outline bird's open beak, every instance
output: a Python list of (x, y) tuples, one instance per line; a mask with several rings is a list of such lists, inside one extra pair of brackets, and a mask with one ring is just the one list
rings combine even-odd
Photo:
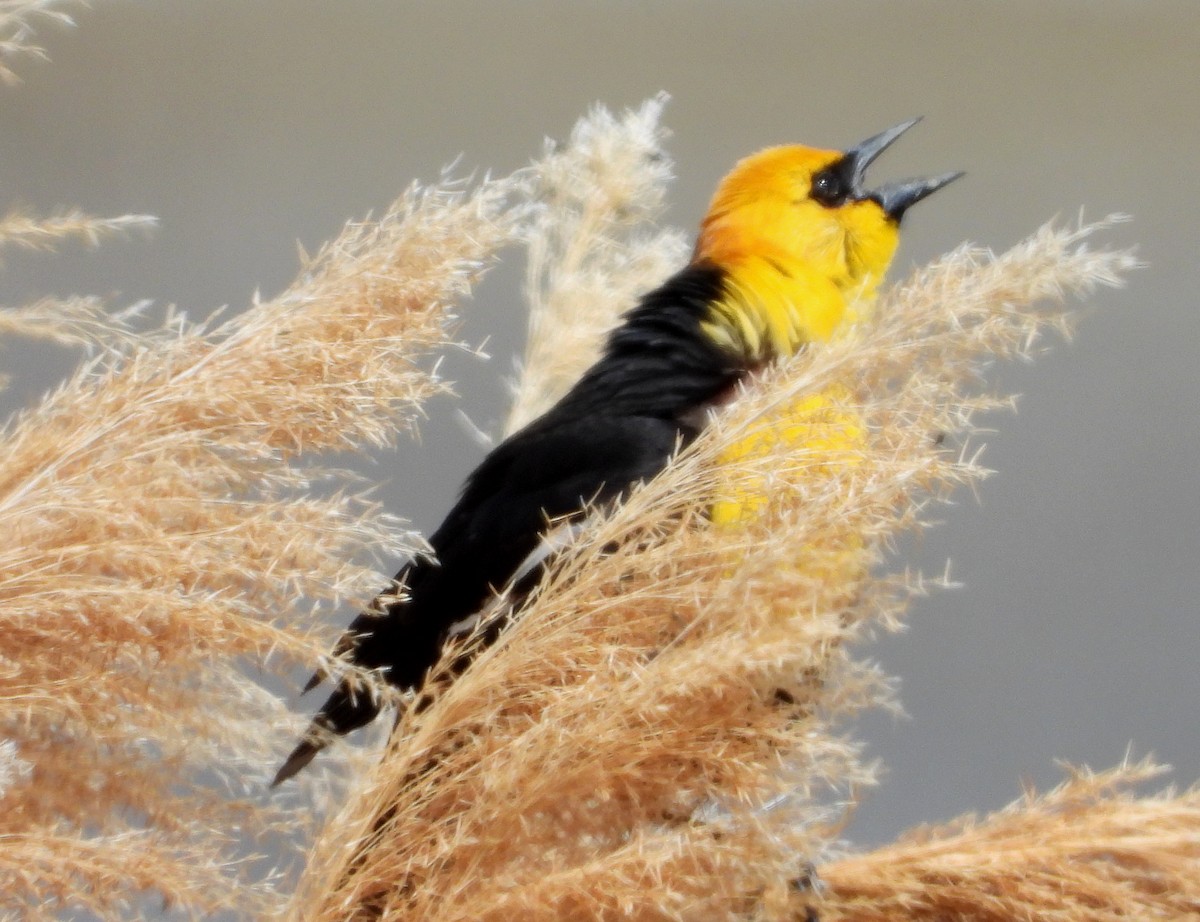
[(899, 222), (907, 208), (965, 174), (960, 171), (943, 174), (939, 176), (888, 183), (874, 190), (865, 189), (863, 183), (866, 170), (873, 161), (900, 136), (920, 121), (919, 117), (911, 119), (869, 138), (848, 150), (843, 158), (840, 171), (848, 182), (855, 200), (872, 200), (878, 203), (891, 220)]
[(964, 171), (956, 171), (933, 177), (888, 183), (869, 193), (867, 197), (877, 201), (889, 217), (898, 223), (907, 208), (963, 175)]

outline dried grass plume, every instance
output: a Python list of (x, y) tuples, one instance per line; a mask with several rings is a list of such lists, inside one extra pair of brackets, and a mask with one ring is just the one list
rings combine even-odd
[(967, 919), (994, 922), (1022, 919), (1068, 920), (1072, 922), (1119, 922), (1130, 919), (1195, 919), (1200, 915), (1200, 788), (1137, 798), (1134, 790), (1166, 771), (1148, 760), (1101, 772), (1070, 770), (1067, 780), (1044, 796), (1030, 791), (1023, 799), (981, 820), (968, 816), (942, 827), (916, 829), (891, 846), (824, 865), (821, 876), (829, 890), (821, 906), (824, 922), (883, 922), (896, 919)]
[[(984, 476), (969, 447), (974, 413), (1005, 403), (979, 390), (982, 367), (995, 358), (1029, 354), (1043, 329), (1066, 325), (1065, 298), (1119, 282), (1135, 264), (1130, 254), (1089, 247), (1101, 225), (1045, 228), (1003, 255), (963, 247), (894, 288), (881, 302), (874, 321), (826, 348), (799, 357), (752, 386), (679, 461), (578, 541), (509, 629), (427, 711), (403, 712), (386, 756), (321, 838), (288, 917), (298, 919), (692, 919), (795, 918), (818, 898), (796, 884), (834, 851), (844, 799), (875, 776), (838, 728), (844, 716), (891, 700), (888, 679), (852, 656), (852, 644), (874, 625), (896, 625), (918, 583), (879, 570), (893, 537), (922, 523), (927, 503)], [(818, 448), (778, 450), (721, 466), (730, 446), (768, 425), (774, 410), (811, 393), (827, 395), (821, 412), (859, 420), (867, 437), (856, 457), (834, 464)], [(586, 329), (605, 304), (578, 298), (571, 274), (537, 262), (534, 284), (550, 340), (569, 342), (573, 318)], [(542, 214), (538, 231), (574, 266), (591, 244), (602, 254), (610, 245), (606, 231), (580, 229), (579, 216), (598, 204), (571, 202), (557, 231), (552, 209)], [(712, 528), (704, 514), (715, 496), (739, 483), (771, 487), (767, 505), (738, 528)], [(524, 371), (527, 383), (556, 380), (555, 357), (531, 348)], [(578, 184), (599, 202), (607, 183), (603, 174)], [(576, 134), (620, 123), (593, 115)], [(534, 167), (552, 173), (567, 147)], [(537, 383), (536, 408), (558, 390)], [(559, 299), (554, 280), (565, 279), (571, 296)]]
[(39, 26), (49, 24), (67, 26), (74, 24), (66, 9), (83, 7), (81, 0), (0, 0), (0, 81), (10, 85), (19, 83), (20, 79), (13, 67), (15, 60), (23, 58), (45, 58), (45, 51), (34, 42)]
[[(193, 324), (178, 316), (142, 334), (121, 322), (100, 353), (40, 404), (11, 421), (0, 444), (0, 523), (9, 537), (0, 551), (0, 729), (4, 810), (0, 814), (0, 907), (35, 918), (78, 909), (124, 918), (138, 892), (157, 892), (169, 905), (196, 912), (266, 909), (280, 884), (257, 851), (287, 852), (314, 820), (314, 796), (272, 801), (263, 796), (272, 763), (299, 723), (244, 666), (314, 664), (331, 638), (303, 613), (366, 600), (384, 580), (370, 565), (418, 546), (371, 502), (355, 477), (304, 461), (316, 453), (387, 444), (417, 421), (422, 400), (444, 387), (435, 373), (437, 353), (452, 346), (450, 309), (516, 228), (512, 181), (497, 180), (466, 191), (451, 185), (410, 189), (380, 219), (353, 224), (304, 265), (296, 282), (279, 297), (255, 303), (236, 317)], [(40, 304), (10, 316), (9, 331), (74, 341), (100, 323), (95, 301)]]
[[(302, 723), (254, 673), (325, 664), (331, 631), (317, 615), (370, 598), (383, 579), (373, 568), (419, 546), (352, 476), (319, 467), (321, 454), (387, 444), (417, 422), (424, 399), (442, 389), (435, 359), (453, 343), (454, 308), (502, 245), (521, 239), (529, 246), (530, 337), (509, 429), (537, 414), (574, 380), (619, 312), (685, 257), (684, 235), (657, 225), (671, 166), (662, 151), (661, 98), (622, 116), (595, 109), (562, 145), (513, 178), (411, 189), (378, 219), (353, 224), (305, 264), (290, 289), (230, 317), (196, 324), (176, 315), (149, 331), (136, 311), (111, 313), (95, 299), (47, 301), (5, 312), (0, 333), (90, 344), (95, 353), (69, 381), (6, 426), (0, 454), (0, 732), (0, 912), (38, 919), (84, 911), (109, 919), (155, 915), (144, 894), (186, 912), (297, 919), (794, 919), (813, 904), (829, 919), (1177, 916), (1197, 908), (1196, 793), (1137, 800), (1124, 787), (1154, 774), (1148, 764), (1087, 776), (981, 823), (924, 833), (868, 856), (845, 856), (839, 841), (845, 801), (875, 774), (840, 728), (845, 716), (891, 701), (889, 679), (854, 656), (854, 643), (872, 628), (897, 624), (921, 583), (884, 569), (893, 537), (922, 523), (928, 503), (982, 477), (971, 448), (973, 414), (1002, 402), (979, 387), (988, 361), (1029, 353), (1043, 330), (1066, 323), (1064, 301), (1121, 281), (1134, 259), (1091, 243), (1104, 226), (1046, 227), (1002, 255), (963, 247), (892, 288), (867, 325), (756, 380), (696, 444), (564, 553), (528, 607), (459, 680), (419, 714), (403, 707), (382, 761), (333, 755), (296, 790), (267, 797), (266, 780)], [(807, 446), (730, 460), (729, 446), (768, 427), (774, 410), (811, 394), (825, 395)], [(70, 213), (55, 220), (0, 220), (0, 245), (10, 249), (128, 230), (145, 219), (102, 220)], [(714, 527), (706, 513), (715, 498), (740, 486), (769, 487), (769, 502), (734, 527)], [(830, 459), (818, 438), (828, 418), (854, 419), (865, 435), (851, 456)], [(0, 4), (0, 36), (28, 48), (28, 18), (56, 4)], [(333, 805), (298, 882), (275, 868), (279, 853), (301, 845)], [(824, 896), (800, 885), (814, 863), (828, 885)], [(331, 776), (350, 779), (344, 800)]]

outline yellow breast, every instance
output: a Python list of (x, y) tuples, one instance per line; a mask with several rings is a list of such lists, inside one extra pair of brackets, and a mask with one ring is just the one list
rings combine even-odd
[(776, 254), (755, 254), (732, 258), (722, 265), (726, 272), (725, 295), (711, 306), (708, 317), (702, 324), (705, 335), (753, 367), (794, 354), (807, 343), (828, 341), (841, 327), (857, 322), (872, 301), (877, 280), (870, 277), (848, 283), (814, 267), (810, 263)]

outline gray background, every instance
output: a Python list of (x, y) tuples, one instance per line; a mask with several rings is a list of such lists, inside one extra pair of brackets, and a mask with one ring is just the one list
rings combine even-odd
[[(742, 3), (624, 2), (620, 3), (138, 2), (97, 1), (74, 30), (43, 35), (53, 63), (23, 63), (24, 87), (0, 91), (0, 200), (43, 212), (74, 204), (103, 215), (143, 210), (163, 219), (157, 235), (57, 257), (8, 255), (0, 301), (14, 304), (45, 293), (90, 292), (176, 303), (194, 317), (279, 290), (295, 274), (295, 240), (311, 248), (336, 233), (343, 221), (383, 207), (414, 177), (432, 178), (459, 153), (465, 166), (507, 171), (528, 161), (546, 134), (562, 136), (592, 101), (623, 108), (665, 89), (678, 174), (670, 220), (693, 227), (717, 178), (739, 157), (765, 144), (792, 141), (842, 147), (917, 113), (927, 118), (875, 167), (877, 180), (961, 168), (970, 175), (911, 214), (895, 274), (966, 239), (1004, 248), (1051, 217), (1127, 211), (1137, 219), (1107, 239), (1138, 246), (1149, 266), (1126, 290), (1097, 297), (1074, 342), (1033, 365), (998, 369), (999, 386), (1025, 394), (1019, 415), (999, 417), (985, 461), (1001, 473), (945, 513), (946, 524), (905, 547), (904, 561), (937, 573), (948, 556), (966, 587), (916, 604), (909, 633), (880, 641), (870, 652), (899, 677), (911, 721), (872, 716), (857, 729), (890, 770), (847, 831), (860, 844), (886, 840), (911, 823), (1000, 806), (1018, 793), (1020, 780), (1054, 781), (1056, 757), (1107, 767), (1130, 745), (1175, 764), (1181, 783), (1200, 776), (1197, 590), (1200, 582), (1197, 266), (1200, 194), (1200, 3)], [(480, 454), (446, 401), (434, 404), (420, 444), (381, 456), (373, 468), (389, 507), (429, 531)], [(464, 410), (486, 428), (504, 413), (504, 388), (524, 325), (515, 257), (489, 277), (467, 312), (466, 336), (490, 339), (491, 363), (454, 360)], [(72, 366), (73, 356), (12, 342), (0, 357), (17, 382), (3, 397), (9, 407), (25, 405)]]

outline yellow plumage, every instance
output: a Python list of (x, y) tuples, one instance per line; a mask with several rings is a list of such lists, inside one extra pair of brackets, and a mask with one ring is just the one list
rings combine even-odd
[[(428, 541), (435, 559), (417, 557), (395, 576), (408, 594), (381, 598), (356, 618), (335, 651), (364, 669), (377, 670), (399, 690), (419, 692), (448, 650), (458, 650), (464, 627), (480, 623), (501, 587), (517, 605), (541, 575), (548, 556), (546, 526), (583, 525), (592, 508), (620, 500), (634, 485), (656, 475), (704, 426), (709, 411), (770, 362), (836, 336), (869, 305), (896, 249), (899, 221), (906, 208), (955, 177), (950, 175), (867, 190), (861, 185), (865, 169), (911, 122), (882, 133), (845, 152), (791, 146), (767, 149), (741, 162), (720, 184), (702, 226), (692, 262), (642, 299), (610, 336), (601, 356), (555, 405), (493, 449), (470, 476), (456, 504)], [(758, 456), (781, 439), (797, 460), (796, 477), (823, 476), (849, 469), (866, 433), (846, 394), (828, 392), (801, 397), (726, 454), (730, 462)], [(332, 738), (376, 718), (380, 704), (349, 680), (341, 680), (275, 778), (276, 784), (302, 768)], [(774, 487), (766, 477), (730, 481), (711, 510), (718, 525), (732, 525), (758, 515)], [(805, 574), (819, 580), (861, 565), (862, 539), (850, 533), (811, 549), (820, 560), (801, 563)]]
[[(860, 416), (849, 407), (849, 393), (843, 390), (803, 396), (772, 414), (758, 429), (722, 454), (721, 462), (732, 466), (756, 457), (779, 456), (781, 447), (796, 461), (789, 473), (774, 475), (823, 481), (858, 464), (868, 434)], [(774, 485), (765, 475), (740, 476), (723, 487), (711, 511), (712, 521), (718, 525), (730, 525), (759, 515), (767, 503)]]
[[(793, 146), (767, 149), (743, 161), (721, 182), (703, 225), (695, 258), (713, 261), (726, 272), (725, 296), (713, 304), (703, 328), (707, 336), (756, 365), (794, 353), (810, 343), (827, 341), (869, 309), (877, 287), (891, 261), (898, 242), (898, 225), (877, 202), (867, 197), (830, 207), (812, 199), (814, 175), (843, 159), (844, 153)], [(798, 461), (797, 476), (825, 477), (833, 465), (851, 463), (866, 435), (860, 418), (845, 406), (847, 394), (807, 395), (775, 413), (760, 430), (727, 451), (721, 460), (732, 463), (778, 450), (780, 441)], [(728, 487), (712, 508), (712, 521), (725, 526), (758, 513), (772, 486), (763, 479), (742, 479), (737, 487)]]

